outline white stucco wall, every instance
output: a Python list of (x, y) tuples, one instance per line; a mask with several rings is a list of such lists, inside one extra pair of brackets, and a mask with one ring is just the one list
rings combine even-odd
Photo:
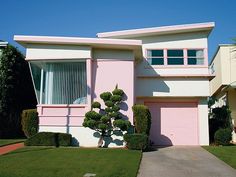
[[(70, 127), (62, 126), (40, 126), (39, 128), (39, 132), (56, 132), (69, 133), (72, 135), (73, 139), (73, 144), (82, 147), (97, 147), (98, 142), (99, 138), (98, 134), (94, 131), (88, 128), (85, 128), (81, 126), (68, 126)], [(123, 136), (120, 136), (112, 135), (112, 140), (111, 140), (106, 141), (111, 143), (109, 143), (109, 147), (122, 147), (126, 144), (123, 141)]]
[(32, 45), (28, 45), (26, 51), (26, 58), (27, 60), (31, 60), (46, 59), (46, 60), (51, 59), (78, 59), (83, 58), (81, 59), (91, 58), (91, 48), (86, 46), (81, 46), (63, 45), (44, 45), (30, 44)]
[(199, 129), (199, 144), (202, 145), (209, 145), (209, 135), (208, 118), (208, 107), (207, 98), (203, 98), (199, 100), (198, 105), (198, 113)]
[(137, 81), (135, 88), (136, 88), (136, 96), (139, 97), (148, 97), (152, 96), (161, 97), (165, 96), (172, 97), (182, 97), (180, 96), (186, 97), (205, 96), (209, 96), (209, 83), (208, 79), (201, 78), (197, 79), (191, 78), (144, 78), (138, 78)]
[(202, 32), (203, 33), (199, 32), (200, 33), (193, 33), (173, 34), (169, 35), (151, 36), (138, 38), (139, 40), (142, 39), (143, 45), (143, 52), (145, 55), (145, 50), (149, 48), (171, 48), (175, 49), (188, 48), (207, 48), (207, 37), (206, 33)]

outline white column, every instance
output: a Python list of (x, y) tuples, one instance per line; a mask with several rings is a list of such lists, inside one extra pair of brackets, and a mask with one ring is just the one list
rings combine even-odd
[(199, 126), (198, 124), (199, 128), (199, 144), (202, 145), (209, 145), (209, 134), (208, 117), (208, 107), (207, 98), (203, 98), (199, 100), (198, 105), (198, 116)]

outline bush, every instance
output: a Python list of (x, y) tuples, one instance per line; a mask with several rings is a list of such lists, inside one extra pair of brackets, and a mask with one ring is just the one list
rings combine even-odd
[(45, 132), (40, 132), (29, 138), (24, 142), (26, 146), (57, 146), (55, 147), (62, 146), (70, 146), (72, 142), (72, 135), (70, 134), (63, 133)]
[(100, 97), (104, 102), (110, 100), (110, 99), (112, 95), (110, 92), (102, 92), (104, 93), (100, 94)]
[(229, 145), (231, 140), (232, 140), (232, 132), (230, 128), (226, 128), (224, 129), (220, 128), (220, 129), (216, 131), (214, 138), (215, 139), (215, 143), (219, 145)]
[(137, 150), (143, 150), (147, 148), (148, 142), (148, 136), (144, 134), (125, 134), (124, 137), (125, 143), (126, 141), (126, 147), (127, 145), (128, 149)]
[(124, 91), (121, 89), (115, 88), (112, 92), (113, 95), (118, 95), (122, 97), (124, 95)]
[(212, 113), (209, 114), (210, 119), (209, 120), (209, 132), (210, 142), (214, 142), (214, 138), (216, 131), (220, 129), (220, 128), (224, 129), (228, 128), (232, 130), (233, 130), (231, 114), (231, 112), (227, 106), (223, 106), (221, 107), (217, 107), (213, 109), (212, 108)]
[(71, 134), (63, 133), (58, 133), (58, 145), (61, 146), (71, 146), (72, 142), (72, 135)]
[(32, 136), (25, 141), (25, 145), (28, 146), (56, 146), (55, 135), (55, 133), (49, 132), (40, 132), (38, 133), (33, 136)]
[(26, 137), (30, 137), (34, 135), (38, 132), (39, 126), (38, 127), (39, 121), (38, 114), (36, 109), (29, 109), (27, 110), (23, 110), (21, 117), (22, 117), (21, 121), (22, 129)]
[(96, 108), (100, 109), (101, 108), (101, 104), (98, 102), (93, 102), (92, 104), (92, 108)]
[(149, 110), (147, 106), (143, 105), (134, 105), (132, 108), (134, 114), (134, 118), (135, 128), (138, 134), (139, 133), (143, 133), (149, 135), (150, 130), (151, 126), (151, 115)]

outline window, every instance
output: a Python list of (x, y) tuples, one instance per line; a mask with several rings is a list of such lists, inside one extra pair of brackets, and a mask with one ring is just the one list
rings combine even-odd
[(204, 63), (204, 54), (203, 50), (187, 50), (188, 61), (188, 65), (203, 65)]
[(213, 63), (210, 68), (211, 75), (212, 74), (216, 73), (215, 72), (215, 68), (214, 63)]
[(52, 62), (31, 62), (30, 65), (35, 88), (38, 101), (41, 104), (86, 104), (87, 91), (86, 70), (86, 62), (84, 61), (82, 62), (56, 62), (58, 63)]
[(163, 50), (160, 49), (156, 50), (147, 50), (147, 60), (149, 64), (154, 65), (185, 65), (183, 66), (190, 65), (203, 65), (205, 64), (204, 51), (203, 49), (161, 49)]
[(147, 56), (148, 62), (152, 65), (164, 65), (164, 51), (162, 50), (148, 50), (147, 52)]
[(183, 50), (167, 50), (167, 64), (170, 65), (183, 65), (184, 63), (184, 59)]

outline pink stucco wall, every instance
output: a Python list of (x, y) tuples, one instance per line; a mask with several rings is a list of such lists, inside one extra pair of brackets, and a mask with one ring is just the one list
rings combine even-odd
[(108, 91), (113, 91), (116, 85), (118, 84), (118, 87), (124, 90), (125, 94), (125, 100), (123, 104), (121, 104), (121, 113), (124, 114), (133, 124), (133, 118), (132, 107), (134, 103), (134, 62), (130, 60), (110, 60), (108, 59), (104, 60), (100, 59), (98, 60), (94, 60), (92, 66), (92, 90), (94, 91), (92, 95), (93, 100), (97, 100), (102, 102), (100, 98), (100, 94), (103, 92)]
[(121, 113), (133, 123), (133, 118), (132, 107), (134, 103), (134, 94), (133, 96), (134, 88), (134, 65), (133, 61), (129, 60), (103, 60), (101, 59), (97, 60), (87, 59), (87, 82), (88, 90), (87, 99), (88, 103), (85, 105), (72, 105), (38, 105), (38, 109), (40, 124), (42, 126), (82, 126), (84, 118), (85, 113), (90, 109), (91, 105), (91, 101), (96, 100), (100, 101), (102, 103), (100, 96), (101, 93), (107, 91), (113, 91), (117, 83), (119, 88), (123, 89), (126, 95), (124, 96), (125, 100), (121, 105)]
[(83, 122), (85, 113), (88, 109), (88, 106), (86, 105), (38, 105), (37, 108), (38, 113), (39, 117), (39, 125), (42, 126), (81, 126)]

